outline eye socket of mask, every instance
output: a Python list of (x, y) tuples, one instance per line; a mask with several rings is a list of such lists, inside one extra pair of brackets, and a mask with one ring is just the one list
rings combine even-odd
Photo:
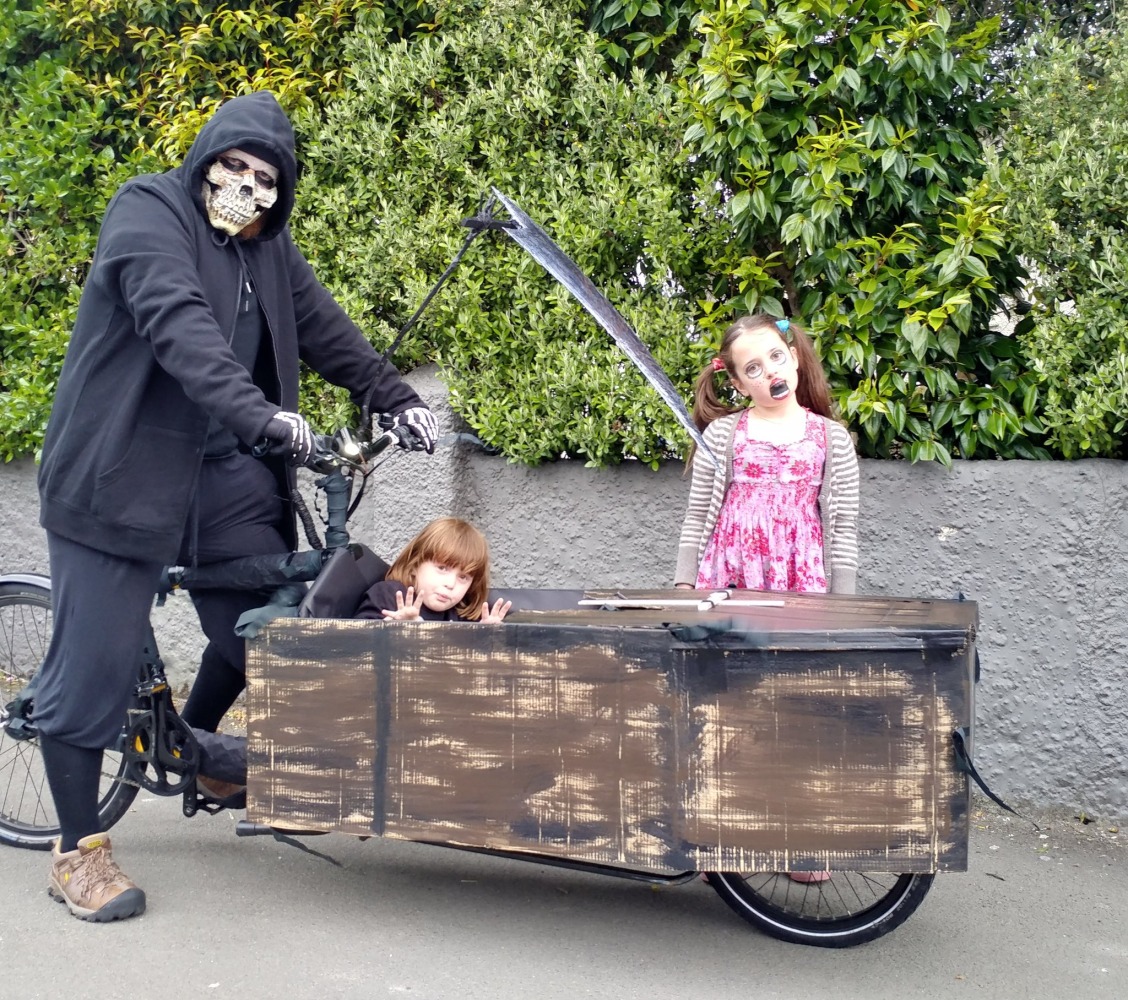
[(276, 179), (265, 171), (255, 170), (245, 161), (227, 154), (221, 154), (216, 158), (226, 170), (239, 174), (244, 174), (253, 171), (257, 184), (265, 189), (270, 190), (276, 186)]

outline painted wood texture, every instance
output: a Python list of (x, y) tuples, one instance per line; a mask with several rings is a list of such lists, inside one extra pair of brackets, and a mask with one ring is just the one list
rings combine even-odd
[[(294, 827), (516, 850), (657, 870), (859, 870), (913, 872), (967, 869), (968, 799), (967, 779), (954, 768), (950, 732), (973, 722), (972, 679), (976, 606), (970, 602), (773, 594), (784, 606), (756, 606), (757, 594), (745, 592), (704, 612), (684, 607), (517, 612), (503, 625), (281, 619), (248, 646), (249, 819)], [(628, 601), (685, 600), (685, 591), (620, 592)]]

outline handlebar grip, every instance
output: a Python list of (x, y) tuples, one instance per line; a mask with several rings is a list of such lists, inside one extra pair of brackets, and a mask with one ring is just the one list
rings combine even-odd
[(266, 835), (273, 835), (273, 831), (268, 825), (254, 823), (247, 820), (243, 819), (236, 822), (235, 833), (237, 837), (246, 837)]
[(389, 446), (394, 446), (409, 450), (412, 434), (409, 428), (403, 427), (391, 427), (363, 447), (367, 457), (373, 457), (386, 450)]
[(308, 831), (276, 828), (266, 824), (262, 824), (242, 819), (236, 823), (235, 831), (236, 837), (271, 836), (277, 839), (280, 834), (291, 836), (316, 836), (325, 835), (329, 831)]

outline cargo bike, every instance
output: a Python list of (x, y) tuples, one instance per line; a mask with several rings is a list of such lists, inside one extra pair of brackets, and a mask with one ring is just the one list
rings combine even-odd
[[(346, 523), (358, 475), (366, 478), (397, 438), (390, 430), (366, 446), (345, 433), (321, 439), (313, 461), (329, 512), (324, 546), (274, 559), (169, 571), (167, 586), (277, 586), (261, 616), (244, 624), (248, 636), (247, 811), (236, 832), (290, 838), (297, 832), (390, 837), (666, 885), (705, 878), (732, 909), (768, 935), (802, 944), (844, 948), (877, 938), (899, 926), (921, 904), (937, 872), (967, 870), (970, 801), (966, 757), (974, 713), (976, 606), (974, 602), (723, 591), (497, 590), (515, 604), (504, 624), (361, 622), (346, 615), (387, 564), (348, 538)], [(36, 744), (33, 680), (51, 629), (50, 582), (34, 573), (0, 576), (0, 843), (48, 850), (58, 831)], [(115, 746), (107, 750), (99, 816), (107, 830), (125, 814), (139, 789), (182, 797), (185, 815), (217, 809), (196, 788), (201, 746), (176, 714), (155, 639), (149, 637), (133, 705)], [(826, 873), (798, 882), (800, 872)]]
[[(349, 617), (365, 587), (388, 567), (377, 555), (349, 541), (346, 523), (369, 474), (398, 441), (391, 430), (364, 444), (345, 432), (321, 439), (312, 463), (328, 510), (324, 544), (271, 560), (242, 560), (168, 574), (166, 587), (278, 588), (259, 616), (248, 621), (246, 813), (236, 832), (293, 839), (294, 831), (397, 838), (659, 884), (680, 884), (704, 876), (730, 907), (765, 933), (787, 941), (829, 947), (857, 945), (891, 932), (919, 907), (938, 872), (967, 870), (977, 610), (974, 602), (742, 592), (521, 590), (494, 593), (514, 601), (503, 625), (356, 621)], [(50, 581), (37, 574), (0, 575), (0, 843), (47, 850), (59, 833), (36, 744), (33, 682), (51, 630)], [(123, 817), (140, 788), (182, 798), (186, 816), (218, 808), (198, 793), (195, 778), (209, 747), (178, 719), (154, 636), (149, 635), (132, 706), (115, 746), (107, 749), (99, 810), (104, 830)], [(388, 358), (477, 236), (500, 232), (520, 245), (584, 306), (644, 375), (698, 444), (704, 445), (676, 389), (628, 324), (551, 238), (510, 199), (495, 189), (472, 219), (463, 247), (385, 352)]]

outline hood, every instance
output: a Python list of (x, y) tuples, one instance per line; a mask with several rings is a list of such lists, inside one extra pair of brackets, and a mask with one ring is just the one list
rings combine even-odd
[(268, 213), (266, 225), (257, 239), (266, 240), (278, 234), (286, 226), (294, 204), (297, 170), (293, 127), (272, 93), (262, 91), (235, 97), (223, 103), (202, 127), (187, 154), (182, 167), (183, 175), (195, 205), (206, 215), (201, 191), (205, 173), (218, 155), (229, 149), (239, 148), (276, 162), (280, 171), (277, 200)]

